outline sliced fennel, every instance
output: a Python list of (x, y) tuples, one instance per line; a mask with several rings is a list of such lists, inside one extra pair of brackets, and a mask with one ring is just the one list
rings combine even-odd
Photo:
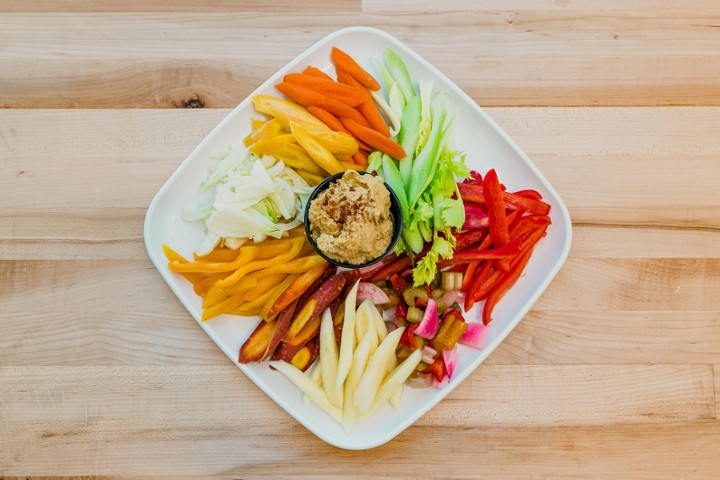
[(199, 196), (183, 211), (183, 218), (190, 221), (203, 221), (206, 228), (205, 235), (196, 252), (199, 255), (205, 255), (219, 245), (236, 249), (248, 240), (261, 241), (268, 237), (280, 238), (285, 232), (301, 224), (305, 206), (312, 189), (294, 170), (271, 157), (258, 158), (243, 148), (236, 148), (219, 155), (219, 161), (206, 180), (202, 182)]

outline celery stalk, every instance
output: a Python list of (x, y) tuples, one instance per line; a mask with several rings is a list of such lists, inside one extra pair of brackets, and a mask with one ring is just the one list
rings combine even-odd
[(417, 133), (421, 118), (421, 100), (419, 96), (415, 96), (406, 105), (401, 117), (401, 128), (398, 137), (398, 141), (408, 156), (400, 162), (400, 171), (403, 182), (406, 188), (409, 184), (415, 156), (414, 154), (417, 143)]
[(396, 81), (407, 103), (415, 96), (415, 92), (412, 81), (406, 66), (400, 56), (391, 49), (387, 49), (385, 53), (385, 62), (390, 76)]

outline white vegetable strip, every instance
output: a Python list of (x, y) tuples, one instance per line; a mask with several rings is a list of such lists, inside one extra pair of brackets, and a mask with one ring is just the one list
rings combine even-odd
[(345, 300), (345, 304), (343, 324), (341, 336), (340, 348), (337, 372), (336, 387), (337, 391), (340, 391), (351, 367), (353, 352), (356, 346), (355, 329), (355, 305), (358, 289), (360, 282), (358, 280), (349, 292)]
[(354, 404), (355, 408), (359, 414), (366, 413), (370, 407), (390, 365), (396, 360), (395, 351), (400, 338), (405, 329), (401, 327), (388, 334), (369, 360), (368, 365), (359, 383), (354, 396)]
[(394, 393), (405, 381), (415, 369), (419, 363), (421, 358), (421, 354), (420, 350), (415, 350), (412, 354), (405, 359), (385, 380), (380, 387), (370, 408), (362, 415), (357, 417), (356, 420), (358, 423), (366, 420), (377, 412), (389, 399)]
[(332, 405), (338, 408), (342, 407), (343, 390), (337, 391), (335, 384), (337, 376), (338, 354), (334, 331), (333, 319), (329, 308), (324, 311), (321, 322), (320, 335), (320, 357), (321, 361), (323, 389), (328, 399)]
[(291, 364), (284, 361), (271, 361), (270, 365), (284, 375), (312, 400), (316, 404), (339, 422), (343, 420), (339, 409), (331, 404), (322, 389), (300, 370)]

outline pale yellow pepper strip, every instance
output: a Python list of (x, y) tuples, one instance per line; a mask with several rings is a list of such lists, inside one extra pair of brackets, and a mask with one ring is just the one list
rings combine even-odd
[(338, 173), (344, 171), (343, 167), (336, 157), (304, 128), (297, 123), (291, 121), (290, 125), (291, 131), (297, 141), (317, 164), (321, 168), (331, 174)]

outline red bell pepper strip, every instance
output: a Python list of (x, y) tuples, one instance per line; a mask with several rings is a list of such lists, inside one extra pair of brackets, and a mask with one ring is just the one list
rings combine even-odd
[[(503, 198), (508, 208), (514, 209), (523, 208), (530, 214), (548, 215), (550, 211), (550, 205), (541, 200), (537, 200), (505, 191), (503, 191)], [(483, 194), (484, 186), (470, 183), (458, 183), (458, 188), (464, 202), (485, 203)]]
[(542, 195), (538, 192), (536, 190), (530, 189), (524, 189), (526, 190), (522, 190), (514, 192), (513, 191), (514, 195), (515, 195), (526, 198), (536, 200), (540, 200), (542, 199)]
[(474, 277), (469, 281), (467, 288), (463, 291), (465, 294), (464, 305), (464, 309), (466, 312), (470, 310), (476, 301), (482, 300), (475, 294), (494, 272), (493, 268), (493, 262), (484, 262)]
[(510, 240), (507, 219), (505, 211), (505, 202), (496, 171), (492, 168), (486, 175), (483, 181), (483, 195), (487, 206), (489, 221), (489, 231), (495, 247), (500, 247), (506, 244)]
[(461, 251), (477, 243), (482, 242), (487, 238), (487, 245), (481, 248), (487, 248), (491, 240), (488, 235), (487, 229), (473, 229), (456, 235), (456, 241), (455, 252)]
[(477, 270), (480, 265), (481, 261), (473, 261), (468, 264), (463, 276), (462, 284), (460, 290), (463, 292), (467, 291)]
[(507, 273), (492, 289), (488, 295), (483, 308), (482, 319), (485, 325), (489, 324), (492, 319), (492, 312), (496, 305), (519, 278), (528, 262), (533, 249), (528, 249), (525, 253), (518, 258), (518, 260)]
[(482, 260), (509, 260), (516, 256), (520, 252), (522, 244), (520, 238), (517, 238), (497, 248), (480, 250), (474, 250), (467, 249), (461, 252), (455, 253), (451, 259), (443, 260), (437, 264), (442, 267)]

